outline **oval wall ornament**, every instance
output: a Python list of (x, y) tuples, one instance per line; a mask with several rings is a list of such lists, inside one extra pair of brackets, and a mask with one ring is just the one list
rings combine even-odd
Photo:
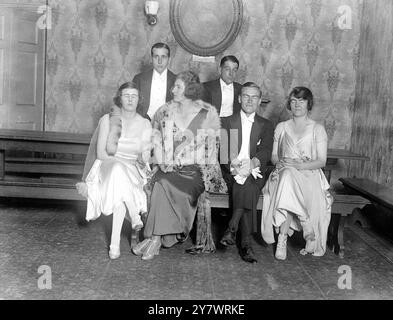
[(228, 48), (236, 38), (241, 28), (243, 17), (243, 5), (242, 0), (171, 0), (170, 7), (170, 23), (172, 32), (176, 40), (184, 49), (193, 54), (204, 56), (210, 56), (218, 54)]

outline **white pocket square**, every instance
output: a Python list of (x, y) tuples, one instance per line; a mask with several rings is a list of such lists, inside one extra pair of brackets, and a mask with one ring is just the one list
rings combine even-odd
[(261, 139), (257, 142), (257, 146), (261, 144)]

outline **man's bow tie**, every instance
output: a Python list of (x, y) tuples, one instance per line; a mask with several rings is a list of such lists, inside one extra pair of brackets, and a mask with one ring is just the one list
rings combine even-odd
[(253, 123), (254, 121), (254, 116), (248, 116), (248, 117), (245, 115), (244, 114), (242, 118), (247, 121)]

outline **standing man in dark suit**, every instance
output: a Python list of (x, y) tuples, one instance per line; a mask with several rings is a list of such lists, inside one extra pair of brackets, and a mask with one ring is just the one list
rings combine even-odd
[(242, 86), (240, 83), (234, 82), (239, 66), (239, 61), (234, 55), (230, 55), (222, 58), (220, 64), (220, 77), (221, 78), (204, 83), (205, 92), (205, 96), (204, 100), (216, 107), (220, 118), (229, 116), (240, 111), (241, 107), (238, 98)]
[(144, 117), (148, 116), (151, 120), (157, 109), (171, 99), (171, 88), (173, 87), (176, 77), (171, 71), (167, 69), (170, 59), (170, 49), (168, 45), (164, 43), (155, 43), (151, 49), (151, 54), (153, 69), (136, 75), (133, 80), (139, 91), (142, 97), (138, 106), (137, 112)]
[(229, 117), (222, 119), (223, 134), (227, 136), (221, 139), (222, 143), (221, 148), (225, 148), (229, 158), (229, 164), (222, 165), (223, 175), (227, 177), (225, 181), (232, 181), (232, 202), (233, 211), (229, 226), (220, 242), (222, 244), (226, 246), (235, 244), (236, 240), (236, 234), (240, 223), (241, 244), (240, 253), (243, 260), (252, 263), (258, 262), (256, 258), (251, 246), (251, 238), (252, 232), (257, 232), (257, 203), (263, 187), (265, 183), (265, 174), (267, 162), (270, 160), (273, 146), (273, 126), (270, 121), (257, 115), (256, 111), (261, 102), (261, 90), (254, 82), (248, 82), (243, 85), (239, 99), (241, 106), (241, 111)]
[[(239, 82), (234, 82), (239, 66), (239, 60), (233, 55), (223, 56), (220, 62), (220, 78), (204, 83), (205, 95), (203, 100), (215, 106), (221, 119), (232, 115), (241, 111), (241, 106), (238, 98), (240, 94), (242, 86)], [(230, 210), (220, 210), (219, 214), (224, 217), (230, 217)], [(228, 191), (231, 192), (231, 181), (224, 177), (228, 187)]]

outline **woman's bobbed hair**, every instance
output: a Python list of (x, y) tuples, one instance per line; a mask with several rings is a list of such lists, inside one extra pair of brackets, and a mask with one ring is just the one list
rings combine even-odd
[(121, 97), (123, 90), (128, 89), (136, 89), (138, 92), (139, 97), (138, 104), (141, 102), (141, 98), (139, 90), (134, 82), (125, 82), (119, 87), (114, 98), (113, 99), (114, 104), (117, 106), (121, 108), (122, 106), (121, 101)]
[(313, 106), (313, 95), (311, 91), (311, 90), (306, 87), (299, 86), (294, 88), (293, 88), (289, 95), (287, 102), (287, 109), (290, 110), (291, 110), (290, 101), (292, 97), (294, 97), (298, 99), (300, 98), (308, 101), (307, 106), (308, 111), (311, 111)]

